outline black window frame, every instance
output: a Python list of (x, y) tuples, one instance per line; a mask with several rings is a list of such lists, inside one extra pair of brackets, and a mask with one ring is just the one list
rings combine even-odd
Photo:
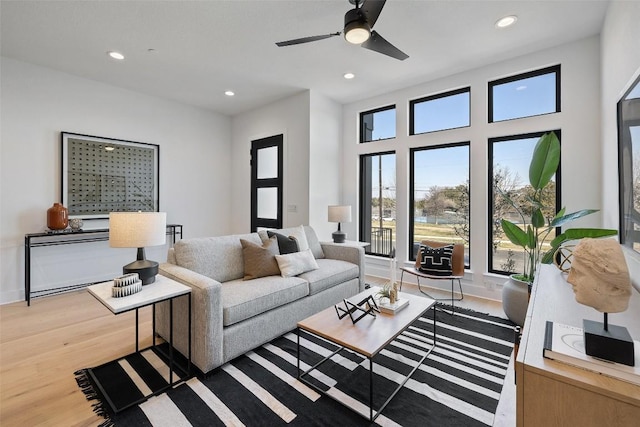
[[(468, 162), (469, 172), (468, 178), (469, 182), (469, 194), (471, 195), (472, 188), (471, 175), (471, 145), (470, 141), (463, 141), (461, 142), (440, 144), (436, 145), (410, 148), (409, 153), (409, 231), (408, 252), (410, 261), (414, 261), (417, 259), (414, 255), (414, 227), (415, 213), (413, 207), (415, 203), (415, 193), (414, 189), (415, 179), (415, 169), (414, 171), (415, 161), (414, 154), (419, 151), (424, 151), (434, 149), (450, 148), (462, 146), (467, 146), (469, 150)], [(470, 269), (470, 263), (471, 243), (469, 243), (469, 257), (468, 262), (465, 262), (465, 269)], [(469, 197), (469, 219), (471, 216), (471, 197)], [(471, 236), (471, 220), (469, 223), (469, 239)]]
[[(373, 114), (389, 110), (396, 110), (396, 104), (390, 105), (362, 112), (360, 112), (359, 117), (359, 143), (361, 144), (380, 141), (395, 139), (397, 136), (395, 132), (393, 137), (385, 138), (374, 140), (365, 140), (366, 130), (364, 116), (369, 114)], [(397, 114), (396, 116), (396, 122), (397, 120)]]
[[(539, 138), (546, 133), (554, 132), (558, 138), (561, 148), (562, 148), (562, 140), (561, 129), (541, 131), (522, 134), (518, 134), (489, 138), (488, 141), (488, 173), (487, 177), (488, 205), (487, 204), (488, 211), (487, 222), (488, 230), (487, 247), (488, 255), (487, 260), (488, 264), (487, 272), (507, 276), (514, 273), (493, 269), (493, 208), (494, 204), (493, 181), (493, 144), (501, 142), (523, 139), (535, 138)], [(561, 171), (561, 160), (555, 174), (556, 210), (556, 214), (562, 208), (561, 187), (562, 174)], [(561, 233), (561, 227), (556, 227), (556, 236)], [(562, 149), (561, 150), (561, 158), (562, 160)], [(528, 173), (527, 175), (527, 184), (528, 182)]]
[[(440, 93), (417, 99), (411, 100), (409, 102), (409, 135), (421, 135), (425, 134), (469, 127), (471, 127), (471, 86)], [(439, 129), (425, 132), (415, 133), (415, 105), (431, 101), (461, 94), (465, 93), (469, 93), (468, 118), (469, 124), (465, 126)]]
[[(370, 199), (371, 197), (370, 191), (365, 187), (365, 183), (370, 181), (365, 176), (365, 172), (367, 169), (365, 166), (365, 158), (371, 157), (388, 155), (392, 154), (397, 157), (397, 154), (395, 150), (387, 150), (385, 151), (359, 154), (359, 198), (358, 202), (359, 220), (358, 228), (360, 241), (369, 241), (372, 239), (365, 240), (366, 236), (368, 236), (367, 229), (371, 230), (371, 215), (366, 215), (365, 199), (368, 194)], [(367, 255), (371, 255), (390, 258), (390, 253), (378, 253), (372, 251), (373, 245), (370, 245), (364, 248)], [(372, 188), (369, 184), (368, 189)]]
[[(499, 79), (488, 82), (488, 123), (497, 123), (544, 115), (557, 113), (561, 112), (561, 64), (557, 64), (552, 66)], [(556, 106), (555, 111), (552, 112), (536, 114), (528, 116), (518, 117), (496, 121), (493, 120), (494, 109), (493, 88), (500, 85), (543, 75), (556, 73), (556, 80), (555, 84), (556, 94)]]

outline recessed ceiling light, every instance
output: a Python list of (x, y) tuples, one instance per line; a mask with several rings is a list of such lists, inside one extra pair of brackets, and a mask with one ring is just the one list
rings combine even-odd
[(517, 20), (518, 19), (516, 15), (510, 15), (504, 17), (500, 19), (495, 23), (495, 27), (498, 28), (505, 28), (510, 26), (514, 24)]
[(342, 76), (346, 79), (353, 79), (355, 76), (355, 74), (350, 72), (346, 73)]
[(231, 97), (235, 95), (235, 93), (233, 92), (234, 91), (228, 90), (224, 92), (226, 96), (227, 96)]
[(124, 55), (119, 52), (115, 51), (110, 51), (106, 53), (112, 58), (118, 60), (122, 60), (124, 59)]

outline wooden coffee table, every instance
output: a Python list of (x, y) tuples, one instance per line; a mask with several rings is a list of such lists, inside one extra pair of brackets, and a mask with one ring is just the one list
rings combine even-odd
[[(400, 299), (410, 299), (409, 305), (395, 314), (378, 313), (375, 317), (366, 315), (354, 325), (348, 315), (339, 320), (334, 307), (330, 307), (316, 314), (298, 322), (297, 357), (298, 379), (321, 393), (341, 402), (312, 383), (304, 377), (323, 363), (345, 348), (353, 351), (369, 359), (369, 420), (374, 421), (386, 406), (424, 361), (436, 345), (436, 322), (435, 309), (433, 317), (434, 329), (433, 345), (403, 381), (376, 412), (373, 408), (373, 358), (385, 347), (420, 317), (436, 303), (434, 299), (400, 293)], [(337, 350), (304, 372), (300, 371), (300, 329), (328, 340), (339, 346)], [(349, 299), (353, 303), (359, 302), (369, 295), (375, 295), (380, 289), (373, 287)]]

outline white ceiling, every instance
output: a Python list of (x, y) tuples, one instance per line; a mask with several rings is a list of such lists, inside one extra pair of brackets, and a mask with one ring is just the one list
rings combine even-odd
[[(306, 89), (317, 91), (341, 103), (347, 103), (600, 33), (608, 4), (606, 0), (487, 1), (425, 0), (388, 0), (374, 28), (377, 32), (410, 56), (407, 60), (401, 61), (349, 44), (341, 37), (288, 47), (277, 47), (274, 42), (342, 31), (344, 13), (353, 7), (347, 0), (119, 1), (2, 1), (0, 5), (2, 55), (113, 85), (230, 115), (256, 108)], [(519, 19), (515, 26), (500, 30), (493, 27), (498, 18), (515, 13)], [(108, 50), (118, 50), (126, 56), (125, 61), (117, 62), (105, 55)], [(355, 72), (356, 79), (344, 80), (344, 72)], [(237, 94), (232, 99), (223, 94), (229, 88)]]

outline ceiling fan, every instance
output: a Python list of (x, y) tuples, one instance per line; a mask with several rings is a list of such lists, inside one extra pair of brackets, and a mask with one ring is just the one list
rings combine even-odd
[(408, 58), (406, 54), (397, 48), (372, 29), (376, 22), (386, 1), (387, 0), (348, 0), (352, 4), (356, 6), (345, 14), (343, 32), (335, 32), (329, 34), (305, 37), (276, 43), (277, 46), (281, 47), (317, 41), (344, 34), (345, 39), (352, 44), (357, 44), (365, 48), (394, 58), (400, 60), (404, 60)]

